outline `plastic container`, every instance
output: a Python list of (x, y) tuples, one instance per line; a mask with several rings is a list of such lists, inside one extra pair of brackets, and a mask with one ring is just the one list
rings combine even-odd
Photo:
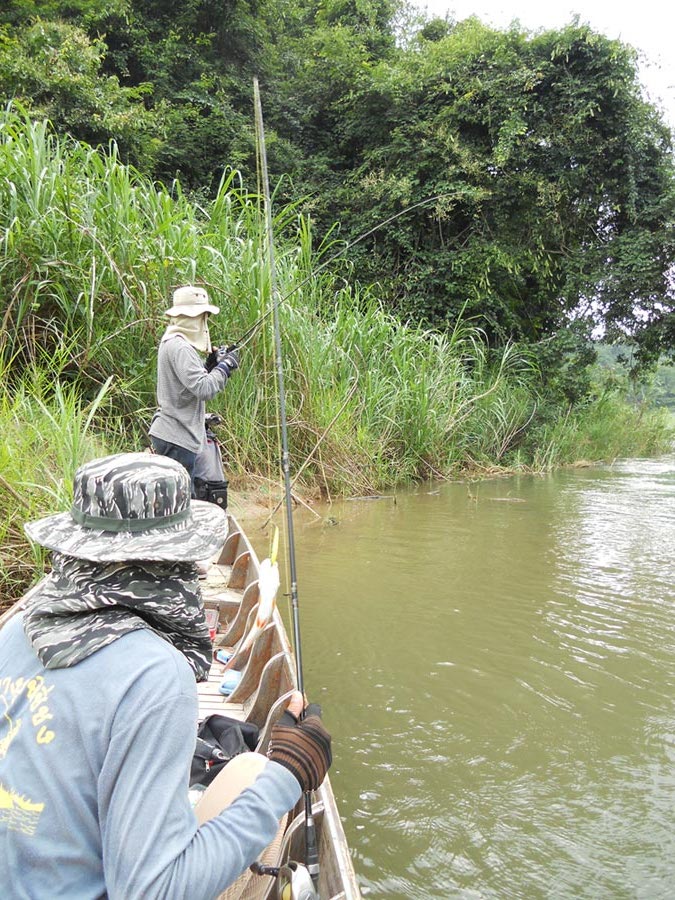
[(238, 684), (242, 676), (242, 672), (237, 670), (231, 669), (225, 675), (219, 687), (220, 693), (226, 696), (229, 696)]
[(209, 630), (209, 635), (212, 642), (214, 642), (218, 627), (218, 611), (215, 609), (206, 609), (205, 612), (206, 620)]
[(189, 788), (188, 796), (191, 807), (194, 808), (201, 798), (203, 794), (206, 789), (206, 786), (201, 784), (196, 784)]

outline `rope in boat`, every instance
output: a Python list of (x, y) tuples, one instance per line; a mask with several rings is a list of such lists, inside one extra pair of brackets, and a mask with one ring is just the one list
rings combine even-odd
[[(304, 695), (304, 684), (298, 598), (291, 488), (290, 465), (286, 411), (286, 402), (279, 316), (279, 295), (276, 277), (272, 214), (263, 119), (258, 80), (254, 78), (254, 95), (256, 142), (264, 200), (266, 231), (266, 243), (274, 332), (281, 441), (281, 464), (284, 481), (287, 539), (287, 554), (289, 569), (293, 632), (294, 637), (298, 690)], [(312, 811), (311, 795), (309, 791), (304, 794), (306, 866), (318, 895), (319, 862), (315, 823)]]

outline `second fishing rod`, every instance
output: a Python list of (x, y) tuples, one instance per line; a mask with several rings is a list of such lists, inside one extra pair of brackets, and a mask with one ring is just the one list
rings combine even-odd
[[(449, 196), (448, 194), (438, 194), (423, 199), (378, 222), (372, 227), (344, 245), (340, 250), (318, 266), (287, 293), (277, 299), (277, 306), (284, 302), (314, 279), (321, 272), (359, 243), (396, 220), (419, 208), (441, 200)], [(252, 339), (259, 328), (274, 311), (274, 305), (257, 319), (237, 340), (225, 347), (217, 348), (223, 352), (229, 352), (242, 348)], [(267, 228), (272, 228), (271, 211)], [(267, 190), (269, 195), (269, 184)]]
[[(256, 139), (265, 215), (265, 228), (271, 293), (278, 394), (282, 457), (281, 462), (284, 486), (292, 619), (296, 664), (297, 688), (305, 697), (304, 684), (295, 547), (291, 489), (290, 462), (282, 349), (279, 315), (279, 295), (276, 277), (271, 201), (262, 110), (258, 80), (254, 78), (254, 94)], [(305, 830), (306, 866), (318, 899), (319, 860), (316, 829), (312, 808), (311, 793), (304, 794), (305, 812)]]

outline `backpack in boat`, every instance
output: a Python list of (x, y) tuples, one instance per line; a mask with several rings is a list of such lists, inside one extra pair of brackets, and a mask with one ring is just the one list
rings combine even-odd
[(224, 511), (227, 507), (227, 501), (228, 481), (224, 478), (222, 456), (218, 439), (210, 426), (222, 423), (221, 417), (210, 413), (206, 418), (206, 441), (204, 449), (196, 456), (193, 473), (193, 479), (196, 499), (211, 502), (220, 506)]
[(233, 757), (241, 753), (255, 750), (259, 737), (259, 728), (251, 723), (242, 722), (223, 715), (213, 714), (204, 719), (198, 728), (196, 745), (190, 772), (189, 786), (201, 785), (207, 786)]

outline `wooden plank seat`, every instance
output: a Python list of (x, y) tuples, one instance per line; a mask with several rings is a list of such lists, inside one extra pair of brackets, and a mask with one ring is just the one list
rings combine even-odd
[(208, 679), (197, 684), (199, 713), (200, 722), (209, 715), (216, 713), (232, 717), (241, 721), (245, 720), (245, 713), (242, 703), (233, 703), (219, 691), (223, 675), (223, 665), (214, 660), (211, 666)]
[(206, 576), (200, 576), (200, 583), (202, 590), (211, 591), (222, 590), (226, 588), (229, 584), (231, 576), (231, 567), (212, 563), (209, 567)]
[(203, 592), (205, 609), (212, 608), (218, 610), (218, 627), (220, 632), (226, 631), (234, 619), (239, 609), (241, 602), (241, 592), (231, 590), (227, 588), (221, 591), (215, 592), (207, 591)]
[(246, 717), (244, 711), (243, 704), (229, 704), (223, 695), (218, 694), (208, 697), (200, 696), (199, 703), (199, 707), (198, 724), (210, 715), (215, 714), (226, 716), (233, 718), (239, 721), (245, 721)]
[(259, 594), (258, 581), (256, 580), (249, 583), (244, 590), (239, 606), (234, 615), (234, 616), (218, 639), (218, 645), (222, 647), (233, 647), (240, 641), (248, 626), (251, 612), (255, 606), (256, 609), (259, 599)]
[[(227, 699), (224, 695), (220, 693), (219, 687), (222, 680), (222, 664), (213, 663), (207, 680), (197, 684), (199, 710), (200, 718), (204, 717), (203, 709), (208, 707), (211, 712), (216, 711), (220, 712), (224, 714), (229, 714), (224, 708), (227, 704)], [(242, 716), (243, 714), (243, 705), (239, 704), (242, 708)], [(218, 710), (213, 709), (217, 706)]]
[[(242, 677), (236, 689), (237, 694), (242, 691), (246, 697), (254, 690), (260, 679), (264, 665), (267, 661), (285, 648), (276, 624), (273, 620), (259, 632), (252, 645), (241, 653), (234, 652), (231, 662), (231, 668), (242, 672)], [(257, 610), (251, 610), (252, 617)], [(249, 634), (249, 627), (245, 633)]]

